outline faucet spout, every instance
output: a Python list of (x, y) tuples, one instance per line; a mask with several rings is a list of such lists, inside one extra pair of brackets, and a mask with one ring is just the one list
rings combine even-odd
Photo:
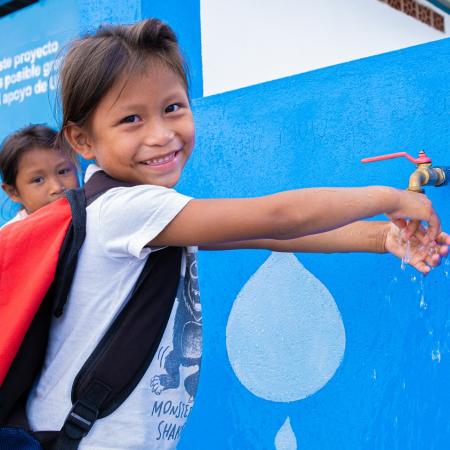
[(441, 186), (448, 183), (448, 178), (450, 174), (449, 168), (431, 167), (431, 164), (419, 164), (416, 170), (410, 175), (409, 181), (408, 190), (413, 192), (424, 193), (422, 186), (430, 185), (437, 186)]
[(417, 169), (411, 174), (409, 179), (408, 190), (414, 192), (423, 193), (424, 191), (422, 188), (422, 186), (426, 185), (428, 181), (429, 177), (428, 170), (420, 167)]

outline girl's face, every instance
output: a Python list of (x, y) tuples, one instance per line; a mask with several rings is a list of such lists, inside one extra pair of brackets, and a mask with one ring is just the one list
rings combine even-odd
[(79, 188), (76, 169), (72, 162), (66, 157), (62, 151), (45, 148), (32, 148), (23, 154), (19, 162), (15, 186), (3, 185), (4, 189), (11, 199), (22, 204), (26, 211), (30, 214), (42, 207), (62, 197), (67, 189)]
[(69, 140), (83, 157), (96, 160), (97, 164), (109, 175), (117, 179), (138, 184), (149, 184), (172, 187), (178, 182), (182, 171), (192, 151), (194, 143), (194, 124), (188, 98), (183, 84), (175, 73), (163, 64), (157, 63), (141, 73), (134, 74), (128, 79), (119, 80), (102, 99), (95, 110), (88, 126), (83, 129), (69, 130)]

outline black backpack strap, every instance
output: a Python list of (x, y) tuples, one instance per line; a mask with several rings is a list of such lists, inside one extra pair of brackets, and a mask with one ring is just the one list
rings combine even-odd
[(120, 406), (138, 384), (153, 359), (167, 324), (174, 303), (180, 276), (182, 248), (169, 247), (156, 252), (148, 259), (138, 280), (131, 298), (106, 333), (78, 374), (73, 384), (72, 393), (73, 408), (68, 415), (61, 431), (60, 437), (55, 448), (59, 450), (76, 449), (81, 439), (86, 436), (97, 419), (107, 416)]
[[(179, 282), (181, 268), (182, 248), (176, 247), (168, 247), (151, 253), (135, 285), (130, 298), (75, 378), (72, 389), (72, 400), (73, 406), (66, 419), (54, 450), (76, 450), (82, 438), (89, 432), (96, 420), (105, 417), (118, 408), (134, 389), (144, 375), (155, 355), (173, 308)], [(92, 176), (97, 176), (97, 181), (104, 177), (99, 171)]]
[(78, 258), (78, 254), (85, 239), (86, 231), (86, 207), (96, 199), (110, 189), (116, 187), (128, 187), (133, 185), (112, 178), (103, 171), (96, 171), (90, 178), (83, 188), (75, 190), (67, 190), (66, 196), (70, 204), (72, 213), (72, 220), (62, 246), (56, 273), (53, 284), (55, 287), (52, 295), (55, 305), (54, 314), (57, 318), (62, 315), (64, 306), (66, 302), (72, 282)]
[(66, 196), (70, 204), (72, 213), (72, 220), (62, 245), (58, 264), (53, 284), (53, 297), (55, 306), (54, 310), (54, 314), (57, 318), (62, 315), (64, 306), (66, 302), (73, 279), (77, 263), (79, 251), (85, 239), (86, 231), (86, 198), (83, 188), (75, 190), (70, 190), (66, 192)]
[(86, 183), (84, 187), (87, 202), (87, 206), (108, 190), (117, 187), (129, 187), (134, 186), (134, 184), (121, 181), (113, 178), (108, 175), (102, 170), (99, 170), (93, 174)]

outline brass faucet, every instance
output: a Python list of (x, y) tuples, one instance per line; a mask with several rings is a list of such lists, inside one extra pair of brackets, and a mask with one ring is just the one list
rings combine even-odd
[(441, 186), (445, 182), (447, 177), (444, 169), (439, 167), (432, 168), (431, 163), (419, 163), (416, 170), (410, 175), (408, 189), (410, 191), (422, 193), (425, 191), (421, 187), (423, 186), (431, 185), (436, 186)]
[(362, 159), (361, 162), (365, 163), (401, 157), (405, 157), (416, 165), (416, 169), (410, 176), (407, 190), (420, 193), (424, 193), (422, 186), (432, 185), (437, 187), (446, 185), (450, 180), (450, 167), (432, 167), (432, 163), (431, 158), (428, 157), (422, 149), (419, 153), (418, 158), (414, 158), (405, 152), (401, 152)]

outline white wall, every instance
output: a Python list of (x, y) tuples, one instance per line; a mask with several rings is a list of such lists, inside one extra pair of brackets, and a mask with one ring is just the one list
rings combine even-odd
[(450, 25), (449, 16), (426, 1), (421, 2), (445, 16), (447, 34), (438, 31), (377, 0), (201, 0), (202, 51), (204, 95), (210, 95), (323, 67), (448, 37)]

